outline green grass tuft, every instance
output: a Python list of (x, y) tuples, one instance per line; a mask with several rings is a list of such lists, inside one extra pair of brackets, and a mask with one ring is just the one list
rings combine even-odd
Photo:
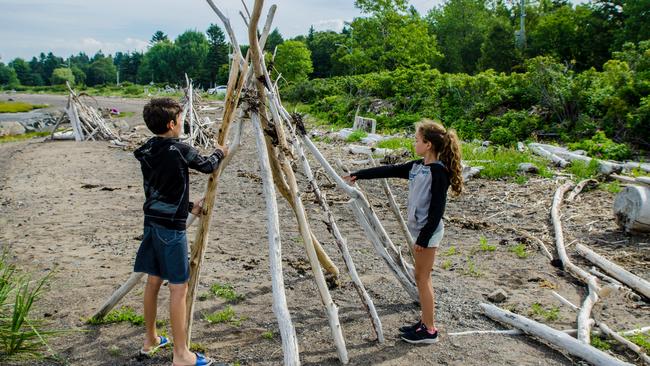
[(346, 140), (348, 142), (358, 142), (360, 141), (364, 138), (368, 136), (367, 132), (360, 130), (355, 130), (350, 134)]
[(212, 313), (213, 314), (204, 314), (203, 318), (210, 324), (227, 323), (234, 326), (240, 326), (242, 321), (247, 319), (243, 317), (237, 317), (235, 313), (231, 306), (227, 306), (224, 310)]
[(605, 351), (610, 350), (612, 346), (610, 342), (610, 341), (607, 340), (596, 335), (592, 335), (590, 342), (592, 346), (600, 350)]
[(484, 252), (492, 252), (496, 250), (496, 246), (494, 245), (490, 245), (485, 237), (481, 236), (479, 240), (480, 242), (480, 250)]
[(572, 162), (568, 167), (567, 165), (566, 171), (574, 176), (576, 183), (585, 179), (591, 179), (596, 178), (599, 174), (599, 165), (598, 161), (594, 159), (589, 163), (582, 161), (577, 160)]
[(549, 178), (553, 176), (552, 172), (548, 168), (545, 160), (528, 152), (523, 153), (513, 148), (509, 148), (497, 146), (482, 147), (481, 145), (474, 143), (462, 143), (462, 154), (463, 160), (467, 161), (473, 166), (483, 166), (480, 176), (487, 179), (491, 179), (510, 178), (521, 184), (525, 183), (524, 178), (519, 178), (518, 167), (520, 163), (531, 163), (536, 165), (539, 169), (538, 176)]
[(550, 309), (546, 309), (539, 303), (532, 304), (530, 313), (536, 316), (541, 317), (547, 321), (553, 321), (559, 319), (559, 307), (553, 305)]
[(414, 146), (414, 142), (412, 138), (395, 137), (390, 139), (382, 140), (377, 143), (377, 148), (396, 149), (405, 149), (410, 152), (412, 159), (416, 158), (416, 155)]
[(526, 245), (522, 243), (509, 247), (509, 251), (517, 255), (517, 257), (521, 258), (522, 259), (527, 258), (529, 254), (526, 249)]
[(25, 140), (33, 138), (40, 137), (48, 136), (52, 133), (50, 132), (42, 131), (44, 132), (28, 132), (24, 134), (18, 135), (13, 135), (1, 136), (0, 139), (0, 143), (13, 142)]
[(274, 338), (274, 333), (271, 331), (266, 331), (261, 334), (262, 339), (263, 338), (269, 340), (273, 340)]
[(30, 111), (34, 109), (46, 108), (47, 105), (36, 104), (32, 104), (24, 102), (10, 101), (0, 101), (0, 113), (13, 113), (26, 112)]

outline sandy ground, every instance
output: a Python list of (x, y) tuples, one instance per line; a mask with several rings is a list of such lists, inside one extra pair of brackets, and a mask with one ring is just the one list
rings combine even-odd
[[(437, 320), (442, 332), (441, 342), (430, 346), (412, 346), (399, 341), (397, 327), (416, 319), (419, 312), (354, 221), (338, 190), (325, 188), (360, 275), (377, 308), (387, 340), (383, 345), (376, 342), (367, 316), (347, 275), (341, 274), (341, 286), (331, 292), (338, 309), (351, 365), (569, 365), (581, 362), (526, 336), (479, 335), (449, 336), (449, 332), (504, 328), (482, 315), (479, 306), (493, 290), (501, 288), (509, 294), (502, 307), (539, 320), (557, 329), (575, 328), (576, 313), (556, 300), (550, 292), (555, 290), (577, 305), (585, 295), (585, 288), (553, 265), (532, 245), (528, 245), (528, 258), (520, 259), (508, 249), (523, 239), (497, 227), (511, 226), (526, 230), (553, 248), (552, 228), (548, 218), (553, 194), (560, 182), (534, 178), (524, 185), (479, 179), (467, 183), (465, 194), (448, 202), (446, 234), (432, 275), (437, 299)], [(84, 323), (130, 275), (141, 232), (143, 193), (139, 166), (131, 152), (112, 147), (106, 142), (44, 142), (32, 140), (0, 145), (0, 247), (8, 251), (12, 262), (38, 276), (54, 271), (48, 290), (37, 304), (33, 315), (46, 318), (53, 329), (73, 330), (49, 341), (60, 362), (50, 359), (37, 362), (1, 361), (7, 364), (72, 365), (171, 365), (171, 350), (160, 351), (151, 361), (136, 358), (145, 328), (124, 323), (93, 326)], [(245, 299), (232, 305), (219, 298), (197, 301), (192, 338), (221, 363), (253, 365), (278, 365), (283, 358), (277, 323), (273, 313), (264, 200), (251, 127), (247, 122), (243, 145), (221, 177), (199, 289), (199, 295), (215, 283), (230, 284)], [(306, 365), (339, 365), (324, 309), (318, 295), (292, 212), (279, 197), (283, 266), (288, 303), (299, 341), (301, 362)], [(596, 189), (583, 193), (577, 201), (565, 204), (562, 209), (566, 243), (581, 242), (644, 278), (650, 278), (650, 237), (624, 235), (613, 221), (611, 193)], [(599, 301), (593, 313), (616, 331), (650, 325), (649, 303), (621, 293)], [(362, 183), (393, 241), (404, 242), (378, 182)], [(342, 273), (345, 266), (315, 204), (306, 196), (305, 202), (313, 229)], [(229, 306), (243, 319), (240, 325), (207, 323), (201, 315), (222, 310)], [(143, 286), (139, 284), (118, 306), (130, 306), (141, 314)], [(546, 308), (559, 307), (559, 319), (550, 321), (530, 313), (535, 302)], [(318, 144), (328, 159), (354, 160), (335, 144)], [(198, 197), (205, 191), (206, 175), (194, 174), (190, 176), (192, 197)], [(111, 106), (139, 112), (144, 100), (114, 100)], [(159, 319), (168, 320), (169, 291), (161, 289)], [(32, 102), (61, 103), (63, 96), (21, 96)], [(406, 203), (406, 183), (391, 181), (399, 202)], [(633, 363), (639, 362), (629, 352), (616, 350), (617, 357)], [(481, 237), (497, 248), (490, 252), (479, 250)], [(589, 267), (568, 247), (573, 261), (585, 268)], [(273, 339), (263, 338), (262, 333), (272, 331)], [(453, 246), (458, 254), (444, 255)], [(193, 239), (195, 230), (190, 228), (188, 238)], [(300, 187), (307, 187), (301, 175)], [(131, 124), (139, 122), (137, 113)]]

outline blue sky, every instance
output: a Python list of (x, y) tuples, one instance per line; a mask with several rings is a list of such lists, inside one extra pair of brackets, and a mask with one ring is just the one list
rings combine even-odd
[[(82, 51), (92, 56), (100, 49), (106, 54), (122, 51), (144, 50), (155, 30), (162, 30), (172, 39), (189, 28), (205, 32), (211, 22), (223, 26), (205, 0), (0, 0), (0, 62), (6, 63), (18, 57), (28, 60), (42, 52), (51, 52), (64, 58)], [(265, 2), (264, 18), (270, 4), (278, 4), (274, 24), (285, 38), (307, 33), (311, 24), (318, 30), (331, 29), (340, 30), (344, 21), (349, 21), (360, 15), (352, 0), (277, 0)], [(240, 0), (212, 0), (229, 17), (235, 31), (239, 43), (247, 44), (246, 30), (239, 13), (243, 8)], [(412, 4), (423, 14), (443, 0), (410, 0)], [(252, 6), (253, 0), (245, 0), (248, 6)]]

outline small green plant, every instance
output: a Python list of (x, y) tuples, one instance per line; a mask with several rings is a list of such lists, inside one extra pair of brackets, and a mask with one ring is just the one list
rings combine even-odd
[(452, 256), (458, 254), (460, 254), (455, 246), (450, 246), (446, 251), (441, 254), (444, 256)]
[(364, 138), (368, 136), (367, 132), (366, 132), (362, 130), (355, 130), (350, 134), (346, 140), (348, 142), (356, 142), (360, 141)]
[(596, 178), (599, 174), (599, 165), (598, 161), (594, 159), (587, 163), (583, 161), (576, 160), (570, 163), (572, 164), (568, 166), (566, 170), (575, 177), (575, 181), (580, 181), (586, 179)]
[(484, 252), (492, 252), (496, 250), (496, 246), (494, 245), (490, 245), (485, 237), (481, 236), (479, 240), (480, 242), (480, 250)]
[(462, 143), (462, 158), (471, 165), (482, 166), (485, 168), (480, 172), (480, 176), (487, 179), (493, 179), (508, 178), (515, 179), (518, 183), (523, 184), (523, 179), (518, 171), (519, 163), (531, 163), (539, 168), (538, 176), (549, 178), (554, 175), (547, 167), (548, 163), (541, 158), (528, 152), (523, 153), (513, 148), (498, 146), (494, 146), (484, 147), (476, 143)]
[(244, 295), (237, 294), (232, 285), (216, 283), (217, 284), (212, 285), (209, 292), (213, 295), (226, 300), (233, 303), (238, 303), (244, 299)]
[(274, 338), (274, 333), (271, 331), (266, 331), (261, 334), (262, 339), (263, 338), (269, 340), (273, 340)]
[[(122, 307), (115, 310), (110, 311), (106, 316), (100, 319), (94, 318), (94, 317), (87, 320), (87, 324), (96, 325), (117, 323), (126, 322), (136, 326), (144, 325), (144, 316), (137, 314), (133, 308), (129, 307)], [(163, 326), (167, 323), (163, 320), (157, 320), (156, 323), (157, 326)]]
[(596, 335), (592, 335), (590, 342), (592, 346), (600, 350), (605, 351), (610, 350), (612, 346), (610, 342), (607, 340)]
[(464, 272), (467, 275), (473, 277), (480, 277), (482, 274), (474, 262), (470, 259), (468, 259), (467, 263), (467, 267)]
[(113, 357), (117, 357), (121, 356), (121, 348), (115, 345), (111, 345), (108, 349), (109, 354)]
[(640, 347), (647, 351), (650, 350), (650, 333), (641, 333), (633, 335), (624, 337), (626, 338)]
[(526, 250), (526, 245), (522, 243), (509, 247), (509, 251), (517, 255), (517, 257), (522, 258), (522, 259), (527, 258), (529, 254)]
[(200, 343), (191, 342), (190, 347), (189, 346), (190, 351), (195, 352), (206, 353), (207, 349), (205, 346)]
[(394, 149), (405, 149), (410, 152), (411, 157), (415, 159), (416, 155), (414, 145), (414, 140), (411, 138), (396, 137), (387, 139), (378, 142), (377, 145), (378, 148)]
[(35, 302), (42, 296), (46, 284), (50, 277), (50, 273), (37, 281), (32, 281), (30, 275), (19, 274), (15, 266), (7, 263), (6, 252), (0, 258), (0, 355), (11, 357), (21, 355), (38, 358), (42, 357), (42, 346), (49, 348), (45, 339), (55, 334), (61, 333), (63, 331), (45, 330), (46, 323), (42, 320), (31, 318), (30, 313)]
[(603, 183), (599, 184), (599, 188), (600, 188), (604, 190), (613, 194), (617, 194), (618, 193), (623, 189), (618, 181), (612, 181), (614, 182), (607, 183)]
[(213, 314), (204, 314), (204, 320), (212, 324), (224, 323), (228, 323), (234, 326), (240, 326), (242, 321), (247, 319), (243, 317), (237, 317), (234, 311), (231, 306), (227, 306), (224, 310), (212, 313)]
[(522, 185), (528, 182), (528, 177), (523, 175), (517, 175), (514, 180), (516, 184)]
[(441, 265), (441, 268), (445, 270), (449, 270), (450, 269), (452, 265), (452, 261), (450, 259), (446, 259)]
[(538, 303), (531, 304), (531, 309), (530, 314), (541, 317), (547, 321), (553, 321), (559, 319), (559, 307), (553, 305), (550, 309), (545, 309), (542, 304)]

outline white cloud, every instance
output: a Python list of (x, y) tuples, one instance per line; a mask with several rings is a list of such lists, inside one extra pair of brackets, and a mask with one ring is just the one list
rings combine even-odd
[(317, 22), (313, 24), (315, 31), (332, 30), (338, 32), (339, 32), (343, 29), (345, 20), (341, 19), (331, 19), (327, 20), (322, 20)]

